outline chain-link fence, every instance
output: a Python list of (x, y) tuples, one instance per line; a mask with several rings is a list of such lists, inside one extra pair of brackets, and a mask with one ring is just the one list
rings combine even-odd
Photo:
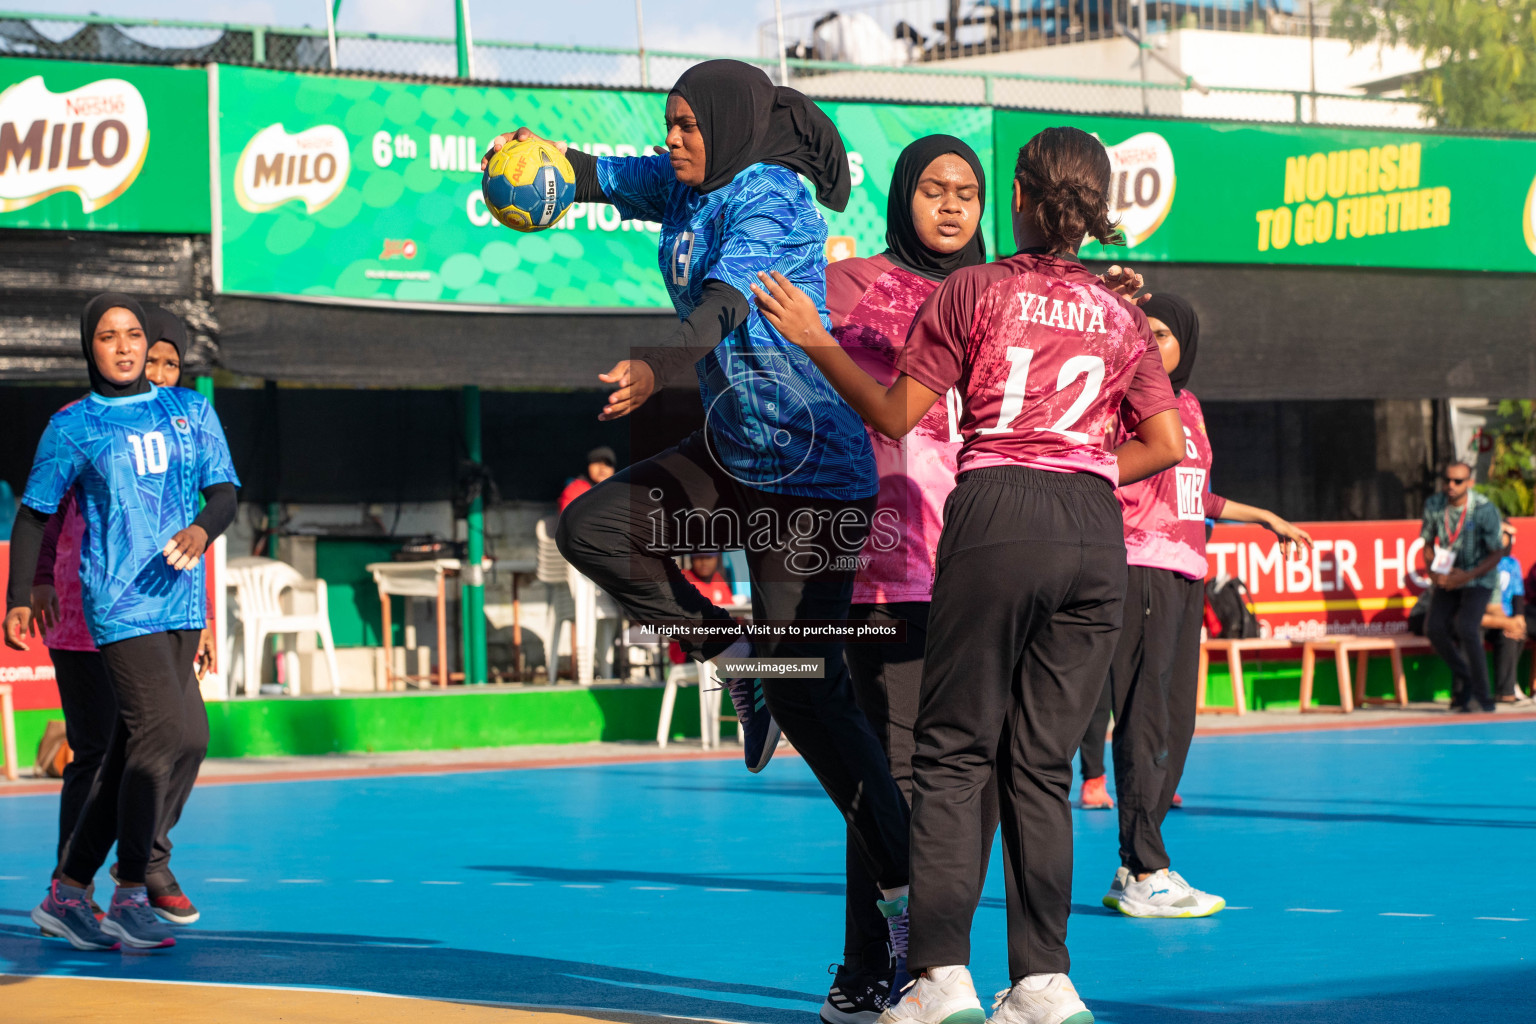
[[(1020, 74), (953, 60), (884, 67), (797, 58), (784, 61), (791, 84), (815, 98), (976, 105), (1092, 113), (1423, 128), (1422, 106), (1413, 101), (1286, 91), (1207, 88), (1190, 83), (1101, 80)], [(329, 37), (324, 30), (244, 25), (0, 13), (0, 55), (164, 64), (230, 63), (286, 70), (335, 71), (447, 80), (458, 78), (457, 48), (453, 39), (338, 31), (333, 65)], [(668, 89), (688, 66), (710, 58), (695, 54), (490, 41), (478, 41), (473, 45), (472, 80), (513, 85)], [(748, 58), (778, 79), (781, 65), (777, 57)]]

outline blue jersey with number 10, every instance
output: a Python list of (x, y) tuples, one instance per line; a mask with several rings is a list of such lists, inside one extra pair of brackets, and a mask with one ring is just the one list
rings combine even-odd
[(184, 571), (173, 570), (161, 553), (166, 543), (195, 519), (200, 491), (221, 481), (239, 485), (219, 420), (207, 400), (189, 389), (156, 387), (144, 394), (112, 399), (94, 394), (56, 413), (42, 436), (22, 502), (41, 512), (52, 514), (75, 485), (85, 528), (81, 543), (80, 576), (85, 620), (97, 645), (167, 630), (203, 628), (207, 619), (203, 561)]

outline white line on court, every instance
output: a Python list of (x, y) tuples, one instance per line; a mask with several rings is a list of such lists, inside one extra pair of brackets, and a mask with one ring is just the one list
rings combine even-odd
[(392, 879), (361, 879), (356, 881), (360, 884), (392, 884), (394, 880)]
[(1423, 913), (1391, 912), (1381, 912), (1379, 916), (1399, 917), (1410, 918), (1426, 918), (1433, 917), (1433, 914)]
[(427, 880), (423, 880), (421, 884), (428, 885), (461, 885), (461, 881), (449, 881)]
[(1506, 922), (1524, 922), (1530, 919), (1525, 918), (1483, 916), (1474, 918), (1476, 920)]
[(240, 878), (209, 878), (204, 881), (211, 884), (218, 883), (241, 884), (248, 882), (248, 879)]
[(638, 891), (675, 891), (677, 887), (669, 886), (632, 886), (631, 889)]
[(565, 883), (561, 885), (562, 888), (581, 889), (601, 889), (602, 885), (594, 884)]
[(705, 887), (704, 891), (709, 892), (742, 893), (748, 892), (751, 890), (744, 888)]
[(279, 884), (323, 884), (323, 880), (319, 879), (307, 879), (301, 878), (299, 879), (279, 879)]
[(1287, 912), (1314, 913), (1324, 914), (1341, 913), (1340, 909), (1323, 909), (1295, 907), (1297, 908), (1287, 908)]

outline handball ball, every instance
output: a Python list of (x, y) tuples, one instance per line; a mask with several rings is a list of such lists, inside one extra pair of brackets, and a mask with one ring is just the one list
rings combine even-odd
[(496, 219), (506, 226), (520, 232), (532, 232), (552, 227), (563, 215), (575, 198), (575, 173), (569, 161), (553, 144), (537, 137), (509, 143), (493, 155), (483, 176), (482, 191), (487, 208)]

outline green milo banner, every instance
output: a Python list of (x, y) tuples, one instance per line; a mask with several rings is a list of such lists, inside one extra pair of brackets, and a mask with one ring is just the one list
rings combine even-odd
[(205, 233), (211, 230), (209, 194), (207, 72), (199, 70), (8, 58), (0, 61), (0, 227), (46, 229)]
[[(996, 111), (994, 115), (996, 177), (1001, 182), (1009, 179), (1019, 148), (1045, 126), (1069, 124), (1094, 134), (1107, 146), (1113, 168), (1111, 206), (1129, 247), (1084, 246), (1083, 256), (1096, 259), (1394, 267), (1463, 270), (1536, 271), (1536, 141), (1460, 137), (1375, 129), (1329, 129), (1283, 124), (1232, 124)], [(1006, 206), (997, 206), (995, 224), (1012, 252), (1011, 223)]]
[[(522, 125), (596, 155), (643, 155), (664, 139), (664, 96), (652, 93), (441, 86), (307, 76), (223, 66), (218, 70), (222, 291), (252, 294), (300, 295), (346, 301), (433, 303), (532, 308), (613, 309), (670, 308), (657, 263), (658, 226), (622, 220), (607, 204), (575, 204), (556, 226), (538, 233), (518, 234), (493, 221), (480, 196), (479, 156), (496, 134)], [(846, 212), (828, 215), (830, 259), (882, 251), (887, 188), (897, 153), (913, 138), (938, 131), (956, 135), (970, 143), (985, 162), (991, 160), (992, 110), (981, 108), (825, 103), (847, 142), (855, 188)]]

